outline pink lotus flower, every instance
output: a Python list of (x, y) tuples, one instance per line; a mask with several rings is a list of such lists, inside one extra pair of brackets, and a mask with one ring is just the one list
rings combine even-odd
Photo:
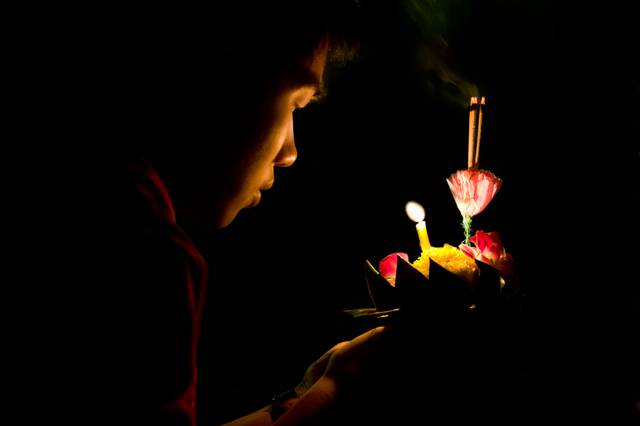
[(497, 269), (503, 275), (511, 275), (512, 269), (512, 256), (507, 253), (502, 243), (498, 232), (490, 232), (486, 233), (482, 231), (478, 230), (474, 236), (468, 240), (476, 246), (472, 247), (465, 244), (459, 246), (460, 250), (470, 257), (490, 265)]
[(502, 180), (489, 171), (474, 169), (467, 169), (465, 170), (460, 170), (450, 176), (447, 181), (458, 208), (464, 218), (470, 218), (480, 213), (485, 209), (501, 186)]
[(391, 285), (395, 286), (396, 273), (397, 269), (398, 257), (402, 258), (408, 262), (409, 258), (408, 254), (400, 252), (388, 255), (379, 262), (379, 272)]

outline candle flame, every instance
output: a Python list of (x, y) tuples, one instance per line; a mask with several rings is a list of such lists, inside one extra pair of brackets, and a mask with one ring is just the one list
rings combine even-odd
[(406, 205), (405, 209), (406, 213), (410, 219), (417, 223), (425, 219), (425, 211), (422, 205), (414, 201), (409, 201)]

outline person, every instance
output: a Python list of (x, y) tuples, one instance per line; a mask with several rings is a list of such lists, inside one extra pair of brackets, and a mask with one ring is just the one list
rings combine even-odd
[[(79, 387), (88, 399), (86, 420), (144, 424), (196, 425), (198, 343), (208, 277), (208, 264), (192, 240), (191, 234), (200, 230), (225, 228), (245, 209), (257, 206), (263, 194), (275, 183), (277, 168), (292, 166), (298, 154), (293, 132), (293, 114), (322, 93), (325, 65), (335, 57), (342, 58), (349, 48), (335, 23), (345, 17), (333, 7), (341, 2), (296, 2), (284, 0), (256, 6), (249, 16), (236, 5), (220, 6), (203, 15), (190, 11), (183, 16), (171, 10), (132, 20), (130, 27), (112, 26), (100, 41), (91, 40), (95, 72), (83, 77), (98, 99), (85, 99), (78, 126), (103, 137), (102, 150), (83, 159), (83, 182), (74, 182), (84, 204), (74, 216), (88, 220), (90, 234), (81, 236), (84, 253), (78, 253), (85, 283), (82, 318), (92, 327), (84, 337), (90, 353), (85, 368), (94, 373), (82, 379)], [(387, 333), (381, 326), (333, 347), (309, 368), (296, 389), (259, 410), (230, 424), (237, 425), (308, 425), (328, 416), (341, 389), (371, 368), (370, 359), (381, 347)]]

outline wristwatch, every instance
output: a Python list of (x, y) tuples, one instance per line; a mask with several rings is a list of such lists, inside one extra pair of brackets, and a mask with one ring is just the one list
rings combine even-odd
[(270, 412), (272, 421), (276, 421), (281, 415), (295, 404), (299, 396), (294, 389), (290, 389), (283, 392), (277, 394), (272, 398), (270, 406)]

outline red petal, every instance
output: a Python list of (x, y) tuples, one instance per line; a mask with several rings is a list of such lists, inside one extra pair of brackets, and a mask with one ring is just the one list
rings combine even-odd
[(386, 279), (395, 279), (397, 267), (398, 255), (408, 262), (409, 258), (408, 254), (399, 252), (388, 255), (379, 262), (379, 271), (382, 276)]
[(474, 236), (470, 238), (470, 242), (474, 243), (477, 247), (482, 255), (483, 256), (494, 261), (498, 260), (504, 251), (499, 234), (498, 232), (490, 232), (486, 233), (480, 230), (478, 230)]
[[(469, 246), (465, 244), (460, 244), (458, 247), (463, 253), (470, 257), (474, 259), (478, 257), (480, 254), (480, 250), (477, 248)], [(470, 241), (472, 240), (471, 238)]]

